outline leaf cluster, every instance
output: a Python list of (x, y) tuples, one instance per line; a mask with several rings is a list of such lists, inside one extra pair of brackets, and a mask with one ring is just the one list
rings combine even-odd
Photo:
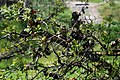
[[(81, 20), (77, 20), (79, 19), (73, 16), (72, 17), (71, 24), (67, 25), (68, 27), (65, 25), (62, 25), (58, 19), (57, 21), (57, 16), (61, 13), (66, 9), (59, 0), (58, 0), (54, 3), (56, 4), (55, 11), (53, 11), (46, 17), (45, 18), (37, 16), (37, 10), (30, 8), (29, 9), (24, 7), (19, 3), (14, 5), (7, 8), (2, 8), (2, 14), (3, 16), (0, 25), (1, 23), (0, 41), (3, 41), (0, 43), (1, 47), (0, 54), (0, 59), (1, 63), (4, 63), (7, 59), (10, 63), (5, 66), (3, 66), (0, 70), (1, 79), (32, 79), (30, 80), (39, 79), (65, 79), (69, 78), (78, 79), (119, 79), (119, 68), (120, 66), (118, 56), (119, 58), (120, 46), (120, 39), (118, 38), (115, 39), (114, 42), (111, 42), (110, 37), (110, 33), (109, 28), (107, 28), (102, 24), (94, 24), (92, 23), (86, 24)], [(7, 14), (7, 16), (4, 15)], [(10, 18), (13, 17), (13, 19)], [(81, 15), (77, 16), (78, 17)], [(21, 23), (23, 24), (18, 24)], [(100, 32), (102, 31), (103, 33)]]

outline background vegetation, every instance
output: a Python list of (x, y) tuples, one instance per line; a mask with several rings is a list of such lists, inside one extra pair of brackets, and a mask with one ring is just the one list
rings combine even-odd
[[(120, 69), (119, 71), (120, 65), (120, 57), (119, 59), (120, 51), (120, 37), (119, 30), (120, 32), (119, 23), (119, 17), (117, 8), (119, 9), (119, 4), (106, 4), (100, 8), (101, 15), (103, 16), (103, 23), (99, 24), (90, 23), (86, 24), (82, 21), (78, 20), (79, 15), (77, 13), (75, 16), (71, 15), (73, 13), (59, 0), (52, 1), (48, 0), (44, 0), (39, 2), (39, 1), (35, 2), (28, 8), (23, 7), (23, 2), (18, 2), (18, 3), (8, 7), (2, 6), (0, 10), (1, 15), (0, 24), (0, 79), (5, 80), (44, 80), (63, 79), (84, 80), (88, 79), (89, 80), (96, 79), (101, 80), (101, 79), (105, 80), (109, 79), (118, 80), (120, 79)], [(109, 15), (103, 12), (109, 12)], [(76, 18), (77, 15), (77, 20)]]

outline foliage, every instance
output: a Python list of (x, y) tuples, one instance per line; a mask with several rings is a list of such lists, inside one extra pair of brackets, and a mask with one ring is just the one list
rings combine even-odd
[(89, 0), (89, 2), (97, 2), (98, 3), (104, 1), (102, 0)]
[(98, 3), (104, 1), (102, 0), (78, 0), (82, 2), (88, 2), (86, 1)]
[(107, 28), (108, 24), (109, 24), (112, 26), (108, 29), (113, 32), (111, 33), (115, 35), (113, 35), (114, 37), (111, 38), (114, 39), (116, 38), (113, 38), (117, 36), (118, 37), (120, 37), (120, 33), (119, 35), (120, 29), (120, 21), (119, 23), (120, 17), (120, 13), (119, 15), (120, 11), (119, 9), (120, 7), (118, 2), (115, 2), (114, 5), (107, 4), (103, 4), (100, 8), (100, 12), (102, 17), (103, 17), (104, 22), (106, 25)]
[(120, 9), (120, 4), (118, 2), (113, 5), (107, 4), (102, 5), (100, 9), (100, 12), (104, 19), (107, 20), (110, 18), (114, 21), (119, 21), (120, 19), (120, 13), (119, 15), (120, 12), (119, 7)]
[[(25, 80), (31, 80), (38, 79), (36, 80), (42, 79), (40, 80), (65, 79), (71, 79), (69, 78), (78, 79), (113, 79), (119, 79), (120, 75), (119, 71), (120, 65), (119, 63), (120, 41), (117, 35), (114, 39), (114, 43), (111, 42), (115, 34), (111, 30), (111, 23), (106, 26), (106, 24), (92, 24), (94, 23), (87, 24), (83, 23), (86, 21), (80, 21), (82, 20), (75, 19), (75, 16), (80, 16), (79, 14), (75, 13), (74, 17), (73, 15), (71, 20), (66, 17), (63, 13), (66, 9), (64, 5), (59, 1), (61, 0), (58, 0), (53, 3), (56, 5), (52, 11), (46, 16), (38, 16), (41, 14), (36, 14), (40, 11), (35, 10), (32, 8), (27, 8), (23, 7), (22, 2), (18, 2), (18, 3), (9, 7), (4, 6), (1, 8), (2, 18), (0, 24), (0, 62), (1, 60), (0, 67), (0, 77), (1, 79), (14, 80), (20, 79)], [(3, 66), (3, 63), (7, 64)]]

